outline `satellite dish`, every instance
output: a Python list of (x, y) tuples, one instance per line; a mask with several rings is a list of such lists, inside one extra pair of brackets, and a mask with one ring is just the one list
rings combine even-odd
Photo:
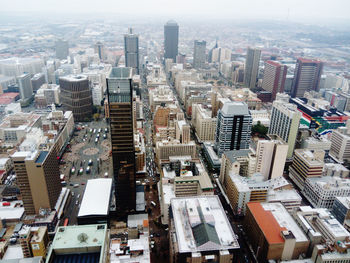
[(77, 238), (78, 238), (78, 240), (82, 243), (87, 241), (88, 237), (89, 236), (85, 233), (80, 233), (82, 234), (79, 234)]

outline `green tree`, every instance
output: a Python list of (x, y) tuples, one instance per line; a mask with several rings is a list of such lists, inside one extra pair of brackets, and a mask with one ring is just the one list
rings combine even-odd
[(266, 135), (268, 131), (268, 128), (263, 125), (262, 125), (260, 121), (258, 121), (258, 123), (252, 127), (252, 132), (253, 134)]

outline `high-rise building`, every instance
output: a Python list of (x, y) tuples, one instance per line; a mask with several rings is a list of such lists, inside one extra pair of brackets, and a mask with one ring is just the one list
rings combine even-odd
[(94, 50), (96, 54), (98, 54), (100, 60), (104, 60), (105, 58), (105, 49), (103, 43), (99, 42), (96, 42), (95, 47), (94, 45)]
[(67, 59), (67, 58), (69, 54), (69, 45), (68, 41), (67, 41), (60, 39), (56, 41), (55, 44), (56, 58), (63, 60), (63, 59)]
[[(339, 162), (347, 161), (350, 160), (350, 138), (349, 131), (348, 127), (339, 127), (338, 129), (333, 131), (331, 137), (331, 146), (329, 154), (333, 159), (335, 159)], [(350, 122), (350, 121), (347, 121), (347, 126), (349, 126)]]
[(193, 67), (196, 68), (203, 68), (205, 64), (206, 58), (206, 41), (201, 41), (195, 40), (194, 43), (194, 50), (193, 63)]
[(23, 99), (23, 100), (31, 98), (33, 95), (33, 91), (31, 83), (31, 75), (27, 73), (25, 73), (18, 77), (18, 81), (20, 94), (21, 99)]
[(305, 92), (312, 90), (318, 91), (320, 83), (323, 66), (322, 62), (318, 60), (308, 59), (302, 58), (298, 58), (296, 64), (292, 86), (291, 97), (303, 97)]
[(248, 47), (247, 52), (245, 65), (244, 78), (244, 84), (251, 89), (255, 88), (257, 80), (259, 68), (259, 64), (260, 60), (261, 50)]
[(176, 57), (178, 54), (178, 45), (179, 31), (179, 27), (176, 21), (172, 20), (170, 20), (165, 24), (164, 29), (164, 57), (165, 59), (169, 58), (173, 59), (174, 63), (176, 61)]
[(132, 68), (113, 68), (107, 79), (107, 90), (109, 105), (109, 111), (112, 149), (113, 169), (115, 185), (115, 194), (117, 210), (122, 213), (135, 210), (136, 202), (135, 169), (135, 156), (134, 143), (133, 120), (132, 77)]
[(139, 39), (138, 35), (134, 34), (133, 33), (131, 28), (129, 28), (128, 34), (124, 34), (124, 43), (125, 63), (126, 67), (130, 67), (134, 69), (136, 74), (139, 74)]
[(45, 79), (45, 75), (42, 73), (38, 73), (34, 75), (31, 79), (31, 83), (33, 91), (37, 91), (46, 81)]
[(269, 60), (270, 61), (265, 62), (264, 77), (263, 76), (262, 88), (266, 91), (272, 92), (271, 93), (271, 97), (272, 101), (275, 100), (277, 92), (278, 93), (283, 93), (287, 71), (287, 66), (279, 63), (278, 62)]
[(209, 50), (208, 55), (208, 62), (210, 63), (214, 61), (212, 61), (213, 49), (214, 51), (217, 47), (218, 48), (217, 38), (215, 44), (212, 49)]
[(287, 159), (292, 157), (295, 145), (301, 117), (301, 113), (298, 110), (296, 105), (279, 100), (275, 100), (273, 103), (270, 125), (268, 133), (271, 134), (278, 135), (284, 141), (288, 144), (288, 150)]
[(218, 111), (216, 133), (215, 137), (218, 154), (221, 158), (222, 153), (226, 151), (234, 150), (247, 149), (249, 148), (251, 128), (252, 126), (252, 119), (247, 104), (243, 102), (228, 102)]
[(73, 112), (74, 120), (78, 122), (85, 121), (89, 121), (92, 116), (92, 94), (87, 76), (81, 75), (71, 75), (59, 78), (59, 82), (61, 91), (60, 95), (61, 97), (61, 102), (65, 110), (71, 111)]
[(18, 185), (20, 189), (26, 214), (37, 214), (41, 208), (46, 209), (54, 209), (62, 188), (60, 180), (60, 173), (56, 153), (53, 146), (49, 151), (39, 151), (31, 152), (23, 151), (15, 152), (11, 157), (14, 163), (14, 169), (16, 173)]
[(259, 140), (257, 144), (256, 155), (257, 156), (256, 169), (255, 171), (262, 174), (265, 179), (269, 179), (276, 178), (283, 175), (284, 168), (287, 156), (288, 150), (288, 144), (282, 140), (279, 136), (270, 135), (270, 140)]

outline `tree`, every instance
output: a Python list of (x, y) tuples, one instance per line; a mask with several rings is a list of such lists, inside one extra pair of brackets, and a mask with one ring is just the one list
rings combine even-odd
[(258, 123), (252, 127), (252, 132), (253, 134), (266, 135), (268, 131), (268, 128), (263, 125), (262, 125), (260, 121), (258, 121)]
[(100, 114), (99, 113), (95, 113), (94, 115), (93, 113), (93, 118), (96, 122), (100, 117)]

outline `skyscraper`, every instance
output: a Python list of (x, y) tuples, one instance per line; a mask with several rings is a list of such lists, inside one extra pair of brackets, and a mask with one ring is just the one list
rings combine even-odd
[(299, 58), (297, 60), (292, 86), (291, 97), (303, 97), (305, 92), (312, 90), (318, 91), (323, 67), (323, 63), (318, 60)]
[(135, 173), (135, 155), (134, 144), (133, 121), (132, 76), (132, 68), (116, 68), (114, 67), (107, 79), (107, 90), (109, 105), (110, 123), (113, 165), (113, 169), (115, 185), (115, 194), (117, 211), (124, 214), (126, 212), (135, 210), (136, 206)]
[(31, 83), (31, 75), (27, 73), (25, 73), (18, 77), (18, 81), (20, 94), (21, 99), (24, 100), (31, 98), (33, 95), (33, 91)]
[(298, 110), (296, 104), (287, 103), (281, 100), (275, 100), (273, 103), (270, 125), (268, 133), (271, 134), (277, 135), (288, 144), (288, 149), (287, 158), (291, 158), (293, 154), (300, 122), (301, 114)]
[(131, 28), (129, 28), (129, 33), (124, 35), (124, 43), (125, 63), (126, 67), (130, 67), (134, 69), (136, 74), (139, 74), (139, 40), (138, 35), (134, 34), (133, 33)]
[(217, 150), (219, 156), (221, 157), (222, 153), (226, 151), (232, 150), (249, 149), (250, 138), (252, 123), (252, 118), (248, 108), (247, 104), (243, 102), (226, 102), (223, 106), (218, 112), (217, 121), (216, 133), (215, 137)]
[(57, 58), (62, 60), (63, 59), (67, 59), (67, 58), (69, 54), (69, 45), (68, 41), (67, 41), (60, 39), (56, 41), (55, 46), (56, 56)]
[(83, 75), (70, 75), (63, 77), (59, 78), (59, 82), (61, 91), (60, 95), (62, 104), (64, 109), (73, 112), (74, 120), (78, 122), (91, 120), (92, 114), (92, 92), (90, 87), (89, 82), (87, 77)]
[(214, 62), (212, 61), (213, 49), (214, 51), (217, 47), (218, 48), (217, 38), (214, 46), (214, 47), (209, 50), (208, 55), (208, 62), (210, 63)]
[(14, 153), (11, 157), (14, 163), (14, 169), (17, 175), (17, 180), (21, 193), (25, 210), (27, 214), (38, 214), (40, 208), (54, 209), (56, 203), (62, 188), (59, 175), (60, 173), (55, 150), (53, 146), (49, 151), (43, 151), (27, 152), (22, 151)]
[(262, 88), (266, 91), (267, 91), (271, 92), (272, 96), (271, 95), (272, 100), (275, 100), (277, 92), (278, 93), (283, 93), (287, 71), (287, 66), (283, 65), (278, 62), (269, 60), (269, 61), (265, 62), (264, 77), (263, 76)]
[(104, 47), (103, 43), (99, 42), (96, 42), (95, 47), (94, 45), (94, 50), (96, 54), (98, 54), (100, 60), (104, 60), (105, 58), (105, 54)]
[(255, 88), (257, 80), (261, 51), (261, 50), (248, 47), (247, 52), (245, 65), (244, 80), (244, 84), (251, 89)]
[(165, 24), (164, 29), (164, 59), (171, 58), (174, 62), (176, 61), (176, 57), (178, 54), (178, 47), (179, 27), (175, 20), (170, 20)]
[(203, 68), (205, 64), (206, 58), (206, 41), (201, 41), (195, 40), (194, 43), (194, 50), (193, 63), (193, 67), (196, 68)]

